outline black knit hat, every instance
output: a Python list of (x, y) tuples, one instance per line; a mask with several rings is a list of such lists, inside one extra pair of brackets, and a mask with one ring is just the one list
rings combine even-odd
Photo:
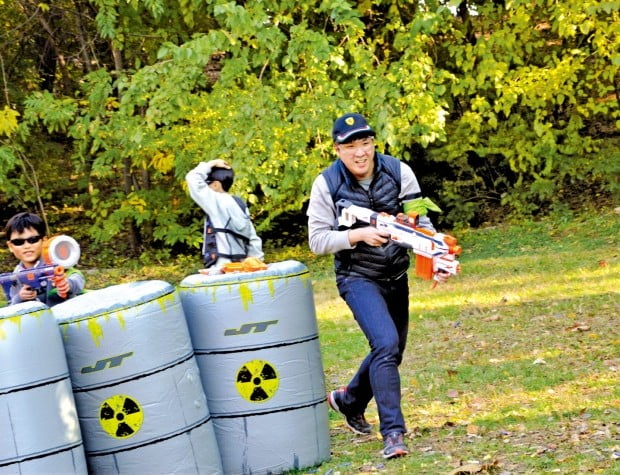
[(234, 180), (234, 173), (231, 168), (213, 167), (208, 175), (206, 180), (208, 184), (214, 181), (219, 181), (222, 185), (223, 191), (228, 191), (232, 185)]

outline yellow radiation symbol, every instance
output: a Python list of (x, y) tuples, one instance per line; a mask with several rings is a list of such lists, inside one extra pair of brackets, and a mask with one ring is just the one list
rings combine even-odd
[(109, 398), (102, 403), (100, 407), (100, 423), (104, 431), (112, 437), (122, 439), (131, 437), (139, 431), (143, 421), (143, 412), (138, 402), (126, 395), (116, 395)]
[(350, 126), (354, 124), (355, 123), (355, 119), (353, 117), (349, 117), (345, 119), (345, 123)]
[(239, 370), (237, 374), (236, 387), (241, 396), (248, 401), (258, 403), (266, 401), (272, 397), (278, 389), (279, 383), (278, 375), (273, 365), (267, 362), (260, 360), (252, 360), (244, 364)]

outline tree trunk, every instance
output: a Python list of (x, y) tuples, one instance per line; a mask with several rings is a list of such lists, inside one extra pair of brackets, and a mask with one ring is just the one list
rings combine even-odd
[[(131, 160), (130, 156), (123, 159), (123, 189), (127, 197), (131, 192), (133, 187), (132, 183)], [(138, 232), (134, 221), (133, 220), (129, 223), (127, 231), (129, 236), (129, 243), (132, 255), (135, 257), (138, 253)], [(112, 53), (114, 61), (116, 74), (117, 78), (123, 72), (123, 63), (121, 51), (116, 48), (112, 45)], [(118, 94), (119, 102), (120, 100), (120, 94)]]

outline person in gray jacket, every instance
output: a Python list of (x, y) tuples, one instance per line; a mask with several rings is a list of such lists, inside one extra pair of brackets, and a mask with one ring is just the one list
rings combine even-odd
[(186, 174), (186, 180), (191, 198), (200, 206), (207, 216), (205, 222), (205, 240), (203, 248), (205, 268), (219, 269), (225, 264), (231, 262), (238, 262), (247, 257), (255, 257), (263, 260), (262, 241), (256, 232), (250, 217), (247, 207), (240, 198), (233, 195), (228, 192), (234, 180), (233, 170), (227, 162), (221, 159), (217, 159), (207, 162), (202, 162)]

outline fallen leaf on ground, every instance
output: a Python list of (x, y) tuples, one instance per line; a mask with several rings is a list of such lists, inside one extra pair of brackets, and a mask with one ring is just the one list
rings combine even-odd
[(463, 475), (482, 472), (483, 468), (482, 464), (476, 462), (474, 463), (467, 463), (460, 466), (455, 469), (451, 473), (451, 475)]
[(592, 328), (590, 326), (584, 323), (580, 322), (577, 322), (572, 325), (571, 326), (566, 328), (566, 330), (574, 332), (581, 331), (588, 331)]
[(493, 321), (499, 321), (501, 317), (500, 316), (500, 315), (495, 314), (497, 315), (493, 315), (483, 320), (486, 321), (490, 322)]
[(468, 434), (478, 434), (479, 430), (478, 426), (474, 425), (475, 424), (471, 424), (467, 426), (466, 430)]

